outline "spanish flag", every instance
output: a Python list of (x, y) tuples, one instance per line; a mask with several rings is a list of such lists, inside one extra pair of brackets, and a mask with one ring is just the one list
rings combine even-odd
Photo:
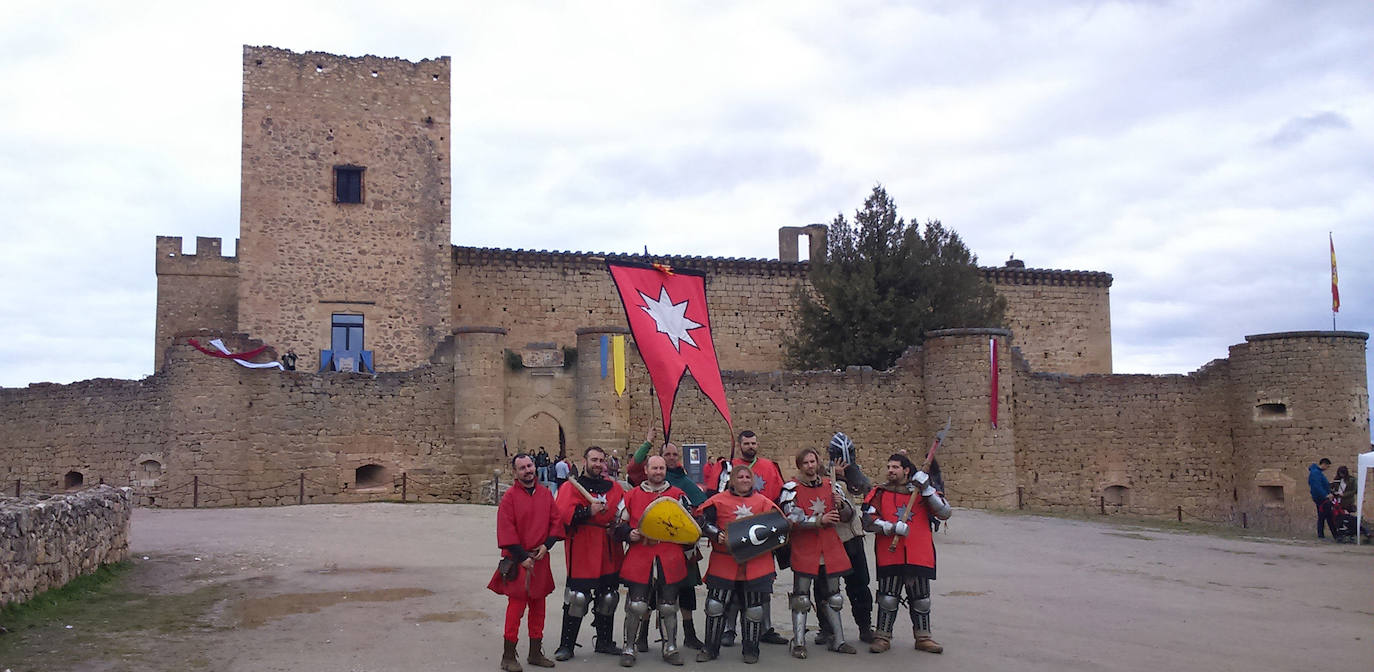
[(1339, 312), (1340, 304), (1340, 300), (1338, 288), (1337, 263), (1334, 248), (1334, 241), (1329, 232), (1330, 251), (1331, 257), (1331, 281), (1332, 303), (1332, 313)]

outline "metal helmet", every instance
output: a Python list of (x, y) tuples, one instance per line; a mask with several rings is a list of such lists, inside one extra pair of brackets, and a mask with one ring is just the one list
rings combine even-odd
[(843, 460), (850, 463), (854, 462), (854, 445), (851, 439), (843, 432), (836, 432), (832, 437), (829, 444), (828, 453), (831, 460)]

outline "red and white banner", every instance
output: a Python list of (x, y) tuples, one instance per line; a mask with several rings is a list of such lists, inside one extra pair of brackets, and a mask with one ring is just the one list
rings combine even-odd
[(221, 339), (214, 339), (208, 343), (215, 349), (213, 350), (206, 348), (194, 339), (188, 339), (188, 343), (204, 354), (232, 360), (244, 367), (251, 368), (273, 368), (284, 369), (283, 365), (279, 362), (256, 363), (247, 361), (266, 350), (268, 346), (263, 346), (247, 352), (239, 353), (232, 353), (226, 348)]
[(665, 440), (671, 436), (671, 414), (678, 387), (685, 372), (690, 371), (699, 387), (732, 428), (732, 423), (712, 336), (705, 292), (704, 273), (690, 270), (677, 270), (661, 265), (645, 265), (622, 262), (608, 262), (608, 268), (620, 296), (632, 334), (648, 370), (661, 407)]

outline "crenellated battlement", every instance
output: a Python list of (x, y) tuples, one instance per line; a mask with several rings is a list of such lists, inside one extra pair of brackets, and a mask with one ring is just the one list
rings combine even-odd
[(156, 242), (156, 272), (157, 276), (172, 275), (183, 275), (221, 277), (238, 277), (238, 256), (224, 256), (222, 252), (222, 239), (215, 237), (196, 237), (196, 254), (183, 254), (182, 249), (183, 239), (179, 236), (158, 236)]
[(981, 271), (985, 280), (996, 285), (1036, 285), (1098, 287), (1111, 287), (1114, 277), (1109, 273), (1093, 271), (1085, 271), (1015, 267), (982, 267)]
[[(606, 261), (630, 261), (640, 263), (657, 263), (715, 273), (728, 274), (806, 277), (809, 267), (809, 261), (684, 255), (646, 255), (619, 253), (472, 247), (454, 245), (453, 262), (460, 265), (481, 265), (555, 267), (578, 269), (604, 268)], [(1083, 287), (1111, 287), (1113, 276), (1106, 272), (1012, 267), (981, 267), (981, 272), (985, 280), (996, 285), (1029, 285)]]
[(768, 259), (675, 255), (647, 255), (597, 252), (535, 250), (453, 246), (454, 265), (530, 267), (559, 267), (573, 270), (604, 269), (607, 261), (625, 261), (639, 263), (652, 263), (703, 271), (713, 274), (748, 275), (755, 274), (766, 277), (782, 276), (805, 278), (809, 267), (808, 262), (791, 262)]
[(350, 57), (315, 51), (299, 53), (274, 47), (244, 45), (243, 75), (245, 90), (267, 99), (298, 102), (306, 100), (330, 101), (334, 104), (346, 103), (355, 110), (435, 126), (448, 126), (448, 100), (450, 84), (450, 58), (446, 56), (414, 62), (403, 59), (372, 56)]

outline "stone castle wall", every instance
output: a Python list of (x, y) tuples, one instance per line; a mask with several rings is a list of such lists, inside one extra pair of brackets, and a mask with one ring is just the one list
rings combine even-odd
[(1023, 365), (1015, 379), (1018, 480), (1025, 502), (1034, 508), (1080, 512), (1108, 510), (1163, 516), (1176, 515), (1179, 505), (1193, 518), (1240, 523), (1232, 496), (1235, 468), (1228, 410), (1229, 385), (1224, 364), (1188, 376), (1092, 375), (1079, 377), (1029, 372)]
[[(453, 251), (453, 318), (455, 324), (497, 325), (508, 330), (512, 348), (539, 341), (576, 346), (576, 329), (589, 324), (625, 324), (624, 310), (606, 268), (607, 255), (570, 252), (545, 252), (502, 250), (454, 246)], [(780, 368), (783, 360), (783, 340), (791, 331), (796, 309), (793, 288), (806, 283), (806, 264), (775, 261), (692, 257), (650, 257), (648, 261), (708, 272), (705, 289), (710, 302), (714, 339), (721, 364), (725, 369), (766, 370)]]
[[(314, 374), (247, 369), (225, 359), (207, 356), (185, 344), (183, 336), (168, 352), (166, 370), (140, 381), (95, 380), (68, 385), (43, 385), (0, 390), (0, 414), (9, 430), (0, 442), (0, 462), (8, 485), (19, 480), (23, 491), (60, 492), (73, 471), (87, 487), (98, 482), (134, 486), (137, 504), (156, 506), (245, 506), (297, 504), (303, 491), (305, 502), (342, 502), (393, 499), (400, 495), (399, 478), (406, 473), (410, 500), (469, 501), (480, 477), (491, 478), (487, 463), (469, 464), (454, 447), (452, 363), (425, 366), (411, 371), (370, 376), (339, 373)], [(376, 464), (378, 483), (359, 489), (357, 468)], [(232, 334), (225, 339), (231, 350), (247, 349), (261, 344)]]
[(101, 486), (68, 495), (14, 498), (0, 497), (0, 606), (25, 601), (43, 591), (60, 587), (75, 578), (93, 572), (102, 565), (127, 560), (129, 523), (133, 506), (130, 490)]
[[(428, 362), (436, 346), (450, 336), (450, 108), (450, 63), (448, 57), (416, 62), (374, 57), (350, 58), (315, 52), (299, 53), (264, 47), (244, 47), (242, 173), (237, 330), (299, 355), (301, 368), (315, 370), (320, 349), (330, 349), (330, 323), (333, 313), (362, 314), (365, 322), (364, 349), (374, 350), (376, 366), (385, 371), (407, 370)], [(362, 203), (335, 202), (335, 168), (341, 166), (363, 167)]]
[(1007, 302), (1004, 326), (1016, 335), (1016, 343), (1023, 357), (1037, 370), (1079, 375), (1112, 372), (1112, 362), (1109, 291), (1113, 276), (1099, 272), (1063, 271), (1017, 268), (984, 268), (984, 277)]
[[(453, 259), (453, 323), (495, 325), (507, 329), (513, 346), (542, 341), (573, 346), (575, 329), (584, 324), (624, 324), (624, 310), (605, 267), (606, 259), (629, 258), (596, 253), (508, 250), (454, 246)], [(1008, 303), (1006, 323), (1018, 337), (1024, 355), (1039, 369), (1076, 374), (1111, 372), (1109, 289), (1112, 279), (1107, 273), (1031, 269), (984, 268), (984, 277)], [(811, 291), (807, 262), (699, 257), (637, 257), (633, 260), (705, 271), (716, 348), (723, 370), (770, 371), (784, 367), (786, 339), (792, 334), (797, 314), (796, 290)]]
[[(764, 454), (779, 461), (790, 476), (793, 454), (802, 447), (822, 448), (837, 429), (851, 435), (861, 448), (861, 465), (876, 478), (888, 454), (904, 449), (917, 460), (948, 417), (953, 425), (939, 456), (951, 497), (960, 506), (1082, 512), (1096, 510), (1172, 518), (1181, 506), (1186, 517), (1291, 533), (1307, 533), (1306, 465), (1320, 457), (1353, 456), (1369, 445), (1364, 377), (1365, 333), (1337, 332), (1254, 336), (1230, 355), (1187, 376), (1067, 375), (1038, 373), (1012, 348), (1012, 334), (996, 328), (933, 332), (923, 347), (909, 350), (889, 372), (856, 367), (840, 372), (724, 372), (736, 428), (758, 431)], [(140, 504), (162, 506), (276, 505), (306, 502), (360, 501), (397, 498), (400, 473), (408, 474), (410, 499), (475, 501), (493, 469), (504, 468), (505, 449), (542, 423), (563, 427), (571, 454), (594, 443), (612, 450), (636, 448), (647, 427), (658, 424), (657, 403), (632, 343), (627, 349), (627, 393), (620, 398), (599, 374), (599, 337), (625, 331), (620, 326), (579, 329), (575, 362), (512, 366), (503, 328), (458, 329), (448, 358), (410, 371), (373, 376), (249, 370), (178, 343), (170, 349), (166, 369), (142, 381), (99, 381), (0, 390), (0, 470), (29, 489), (60, 489), (65, 474), (77, 470), (87, 484), (134, 485)], [(679, 443), (707, 443), (709, 455), (728, 454), (731, 433), (688, 376), (679, 389), (672, 437)], [(999, 347), (998, 425), (993, 428), (989, 412), (989, 342)], [(360, 488), (358, 468), (373, 465), (380, 473), (373, 486)], [(228, 347), (247, 350), (257, 343), (234, 336)]]

